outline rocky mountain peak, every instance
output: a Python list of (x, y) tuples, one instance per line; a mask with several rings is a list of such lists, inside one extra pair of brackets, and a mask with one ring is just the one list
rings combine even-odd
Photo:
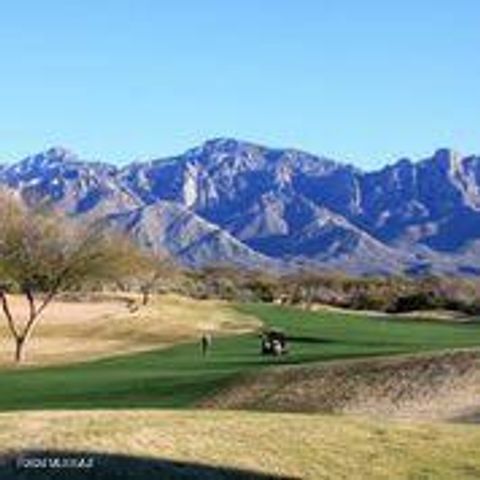
[(449, 163), (457, 161), (461, 158), (461, 154), (453, 149), (445, 147), (436, 150), (431, 158), (434, 160), (443, 163)]
[(78, 158), (76, 154), (71, 150), (63, 146), (53, 146), (46, 150), (44, 154), (46, 157), (63, 161), (77, 160)]

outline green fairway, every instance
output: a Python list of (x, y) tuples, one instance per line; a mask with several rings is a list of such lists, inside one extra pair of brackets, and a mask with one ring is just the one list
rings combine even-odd
[(283, 328), (291, 339), (289, 355), (278, 360), (259, 356), (259, 339), (256, 333), (234, 337), (215, 339), (211, 354), (206, 358), (202, 358), (198, 344), (184, 344), (167, 349), (63, 366), (4, 370), (0, 372), (0, 410), (60, 408), (101, 408), (190, 407), (242, 373), (269, 365), (301, 363), (346, 358), (393, 354), (452, 348), (480, 346), (480, 323), (448, 324), (395, 320), (329, 312), (313, 313), (268, 305), (256, 304), (236, 307), (244, 312), (258, 316), (268, 325)]

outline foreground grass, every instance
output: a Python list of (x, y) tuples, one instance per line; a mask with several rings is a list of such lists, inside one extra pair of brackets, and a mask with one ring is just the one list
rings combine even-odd
[(256, 316), (269, 325), (283, 328), (292, 338), (290, 354), (282, 359), (265, 358), (259, 355), (259, 338), (255, 333), (215, 338), (211, 354), (206, 359), (201, 356), (198, 343), (184, 343), (174, 347), (74, 364), (0, 371), (0, 410), (87, 408), (184, 408), (191, 407), (243, 374), (261, 367), (282, 364), (297, 364), (346, 358), (354, 358), (465, 347), (480, 346), (480, 324), (445, 324), (422, 322), (384, 320), (357, 315), (345, 315), (329, 312), (310, 313), (267, 305), (239, 306), (240, 318)]
[[(11, 453), (30, 449), (69, 452), (95, 452), (99, 455), (94, 478), (116, 478), (109, 469), (117, 468), (123, 472), (121, 478), (207, 478), (206, 471), (208, 465), (209, 478), (231, 478), (221, 475), (219, 467), (267, 473), (276, 476), (318, 480), (326, 479), (385, 480), (420, 479), (451, 480), (480, 479), (480, 431), (478, 427), (442, 424), (373, 422), (361, 418), (294, 414), (278, 414), (237, 412), (187, 411), (148, 411), (46, 412), (0, 414), (0, 452)], [(152, 476), (152, 471), (142, 476), (142, 459), (163, 460), (164, 475)], [(172, 461), (194, 466), (194, 470), (171, 476), (164, 474)], [(125, 458), (129, 459), (128, 467), (132, 476), (122, 469)], [(114, 458), (110, 463), (102, 462), (102, 458)], [(258, 478), (253, 473), (245, 478)], [(120, 453), (126, 458), (111, 456)]]

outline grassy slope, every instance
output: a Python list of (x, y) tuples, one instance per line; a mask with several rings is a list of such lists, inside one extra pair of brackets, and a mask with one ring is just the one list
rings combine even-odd
[(215, 340), (212, 355), (204, 360), (200, 355), (198, 345), (190, 343), (166, 349), (70, 365), (5, 371), (0, 372), (0, 410), (9, 410), (52, 408), (96, 408), (189, 407), (209, 395), (239, 374), (263, 366), (280, 363), (300, 363), (333, 359), (392, 354), (458, 347), (480, 346), (480, 324), (448, 325), (435, 323), (370, 319), (361, 315), (345, 315), (338, 313), (308, 313), (266, 305), (240, 306), (241, 312), (258, 316), (267, 324), (283, 328), (295, 338), (292, 342), (290, 355), (282, 360), (263, 358), (258, 354), (258, 338), (254, 333)]
[[(440, 424), (370, 422), (359, 418), (297, 414), (260, 414), (244, 412), (182, 411), (130, 411), (107, 412), (37, 412), (10, 414), (0, 414), (0, 452), (30, 449), (96, 452), (102, 454), (124, 454), (131, 458), (152, 458), (180, 461), (214, 467), (223, 466), (305, 479), (406, 480), (420, 479), (443, 480), (471, 480), (480, 478), (480, 431), (479, 427)], [(155, 478), (207, 478), (203, 468), (176, 476), (141, 474), (141, 463), (138, 459), (127, 466), (134, 476), (126, 477), (128, 472), (122, 469), (122, 478), (150, 479)], [(111, 463), (104, 471), (100, 461), (94, 478), (119, 478), (110, 474)], [(211, 479), (228, 478), (212, 471)], [(121, 460), (117, 460), (117, 469), (122, 468)], [(71, 471), (67, 478), (76, 478)], [(241, 478), (258, 478), (253, 475)]]
[[(89, 360), (121, 353), (149, 350), (196, 339), (205, 331), (210, 331), (216, 334), (231, 334), (253, 330), (258, 327), (258, 321), (234, 310), (225, 302), (210, 300), (199, 302), (192, 299), (175, 295), (163, 295), (159, 297), (153, 297), (149, 305), (131, 312), (126, 302), (140, 302), (137, 295), (111, 295), (107, 298), (98, 293), (96, 301), (69, 302), (63, 301), (54, 301), (45, 312), (28, 345), (26, 361), (30, 365), (40, 365), (66, 363)], [(13, 343), (5, 321), (0, 312), (0, 365), (11, 366)], [(27, 305), (24, 299), (13, 296), (11, 300), (14, 313), (19, 320), (27, 316)]]

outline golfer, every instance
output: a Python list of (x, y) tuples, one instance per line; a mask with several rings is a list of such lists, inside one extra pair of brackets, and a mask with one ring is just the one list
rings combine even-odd
[(206, 333), (202, 334), (201, 342), (202, 356), (206, 356), (211, 347), (212, 343), (212, 338), (210, 334)]

